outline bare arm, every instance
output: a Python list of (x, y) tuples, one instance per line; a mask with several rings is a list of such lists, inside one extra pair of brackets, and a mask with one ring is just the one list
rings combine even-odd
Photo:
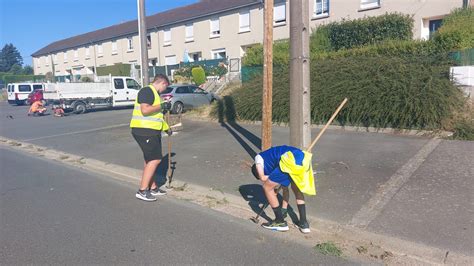
[(141, 103), (140, 105), (141, 113), (146, 116), (146, 115), (150, 115), (154, 113), (159, 112), (161, 110), (161, 106), (160, 105), (154, 106), (151, 105), (146, 103)]
[(263, 166), (260, 164), (256, 164), (256, 168), (259, 176), (259, 178), (262, 182), (266, 182), (268, 180), (268, 176), (265, 175), (264, 172)]

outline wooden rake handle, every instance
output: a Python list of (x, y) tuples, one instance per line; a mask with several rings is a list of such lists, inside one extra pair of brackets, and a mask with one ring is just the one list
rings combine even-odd
[(349, 99), (345, 98), (342, 103), (341, 103), (327, 123), (316, 137), (308, 148), (307, 151), (311, 153), (312, 148), (313, 148), (323, 134), (335, 118), (347, 102), (348, 100)]

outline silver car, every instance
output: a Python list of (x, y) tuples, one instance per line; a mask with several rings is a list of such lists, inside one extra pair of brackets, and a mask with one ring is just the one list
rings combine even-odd
[(189, 84), (173, 84), (166, 89), (160, 96), (163, 101), (169, 101), (172, 105), (171, 112), (175, 114), (179, 114), (187, 110), (199, 107), (203, 105), (207, 105), (213, 102), (217, 98), (214, 94), (207, 92), (200, 88), (195, 85)]

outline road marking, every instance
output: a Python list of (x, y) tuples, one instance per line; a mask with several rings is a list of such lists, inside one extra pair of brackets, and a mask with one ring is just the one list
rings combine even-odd
[(353, 217), (349, 225), (352, 226), (364, 229), (379, 215), (385, 206), (421, 165), (436, 147), (441, 143), (442, 139), (432, 139), (421, 148), (415, 156), (414, 156), (393, 175), (391, 177), (386, 183), (381, 186), (376, 193)]
[(26, 139), (21, 141), (33, 141), (51, 138), (65, 136), (78, 134), (87, 133), (105, 130), (110, 129), (118, 128), (122, 127), (127, 126), (130, 124), (128, 123), (123, 123), (125, 124), (121, 124), (110, 126), (98, 128), (86, 130), (71, 132), (60, 134), (45, 136), (36, 138)]

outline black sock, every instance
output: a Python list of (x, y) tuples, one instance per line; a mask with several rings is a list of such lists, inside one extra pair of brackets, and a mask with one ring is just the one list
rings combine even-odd
[(305, 204), (299, 204), (297, 205), (300, 216), (300, 223), (304, 223), (307, 222), (306, 217), (306, 213)]
[(279, 207), (273, 208), (272, 208), (274, 212), (275, 216), (275, 222), (282, 222), (284, 221), (280, 205)]

